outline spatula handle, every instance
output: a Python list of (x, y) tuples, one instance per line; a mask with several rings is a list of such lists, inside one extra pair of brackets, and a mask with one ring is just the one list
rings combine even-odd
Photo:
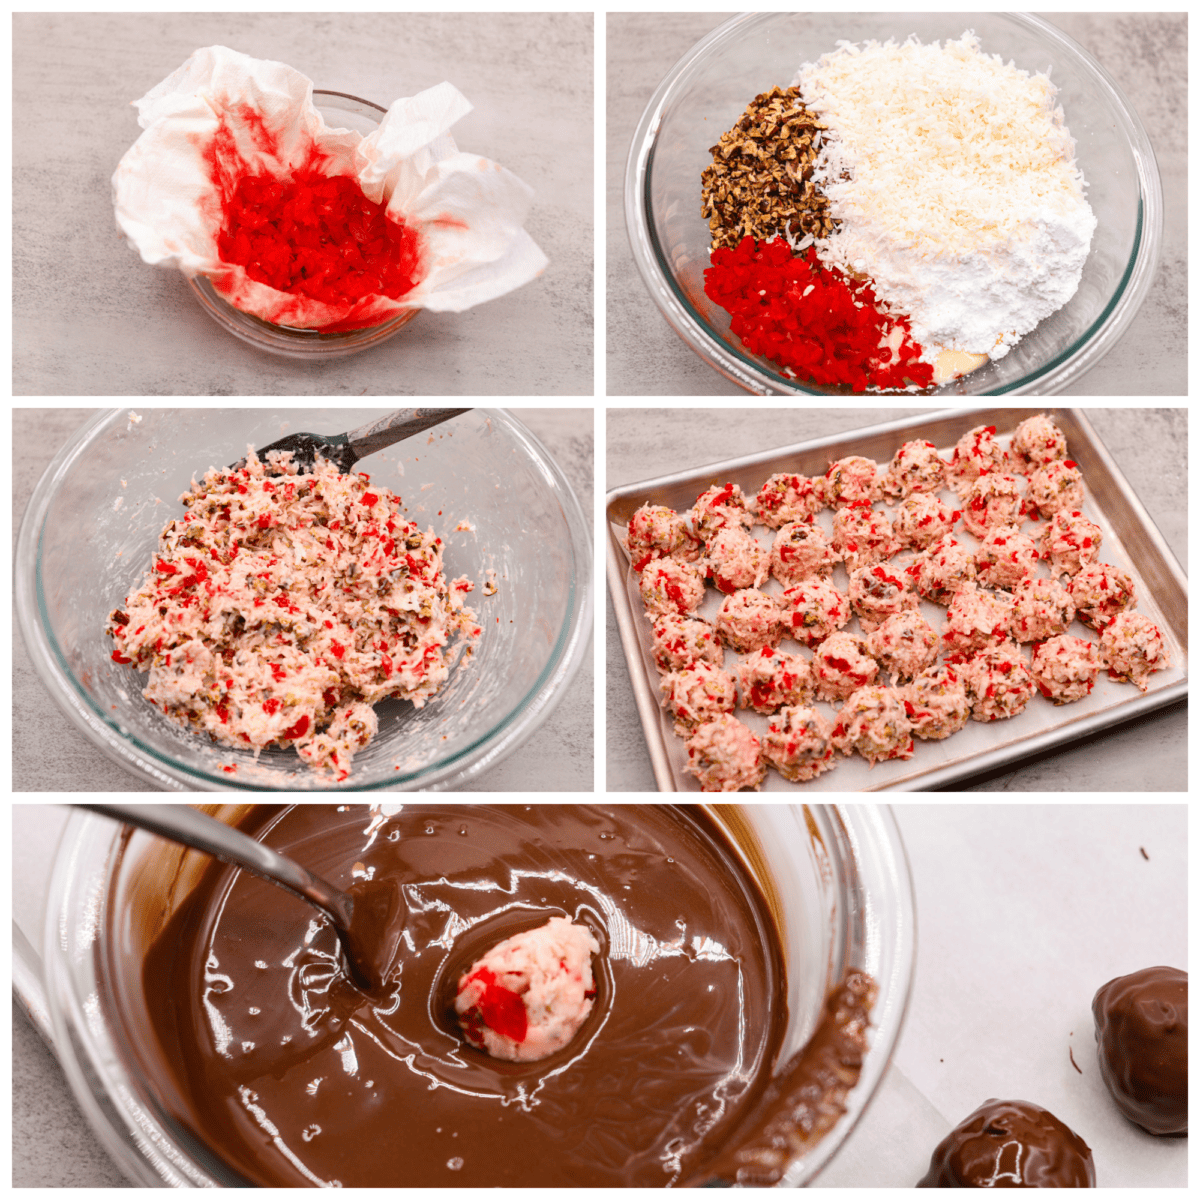
[(98, 813), (203, 851), (225, 861), (239, 866), (321, 908), (341, 927), (349, 928), (352, 904), (347, 895), (290, 859), (279, 854), (241, 832), (184, 805), (78, 804), (73, 806)]
[(470, 410), (465, 408), (406, 408), (394, 412), (349, 433), (349, 443), (357, 458), (362, 458)]

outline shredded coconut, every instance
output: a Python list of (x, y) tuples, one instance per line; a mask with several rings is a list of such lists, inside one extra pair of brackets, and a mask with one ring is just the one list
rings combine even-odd
[(806, 105), (830, 127), (814, 170), (841, 228), (817, 245), (823, 261), (870, 279), (878, 296), (910, 317), (913, 335), (932, 363), (942, 348), (1001, 358), (1020, 337), (1069, 301), (1077, 289), (1097, 221), (1084, 196), (1085, 180), (1074, 162), (1074, 146), (1050, 80), (980, 51), (979, 41), (968, 31), (956, 42), (838, 42), (838, 50), (802, 66), (795, 82)]

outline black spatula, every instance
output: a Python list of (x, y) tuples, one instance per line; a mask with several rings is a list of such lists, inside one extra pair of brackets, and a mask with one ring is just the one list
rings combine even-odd
[[(358, 460), (470, 410), (463, 408), (410, 408), (400, 410), (348, 433), (329, 435), (302, 432), (291, 434), (257, 450), (258, 459), (265, 462), (268, 453), (272, 451), (291, 451), (302, 473), (312, 470), (318, 455), (333, 463), (342, 474), (349, 473)], [(243, 457), (230, 468), (237, 469), (246, 464)]]

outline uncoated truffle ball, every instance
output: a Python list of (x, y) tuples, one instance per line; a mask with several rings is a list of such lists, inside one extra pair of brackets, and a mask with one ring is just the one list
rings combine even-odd
[(1111, 980), (1097, 991), (1092, 1003), (1101, 1076), (1122, 1114), (1151, 1134), (1163, 1136), (1187, 1135), (1187, 1041), (1188, 973), (1171, 967), (1155, 966)]
[(1090, 1148), (1078, 1135), (1046, 1109), (1027, 1102), (990, 1099), (980, 1106), (942, 1140), (933, 1153), (928, 1173), (918, 1182), (917, 1187), (1095, 1187), (1095, 1172)]

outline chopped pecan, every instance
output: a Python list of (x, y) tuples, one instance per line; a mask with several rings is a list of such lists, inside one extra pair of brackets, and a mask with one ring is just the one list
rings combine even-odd
[(735, 245), (747, 234), (763, 241), (785, 230), (796, 238), (808, 234), (826, 238), (838, 225), (830, 216), (828, 200), (811, 179), (825, 125), (806, 109), (796, 88), (774, 88), (756, 97), (736, 123), (710, 151), (714, 163), (702, 172), (702, 214), (709, 222), (713, 249)]

